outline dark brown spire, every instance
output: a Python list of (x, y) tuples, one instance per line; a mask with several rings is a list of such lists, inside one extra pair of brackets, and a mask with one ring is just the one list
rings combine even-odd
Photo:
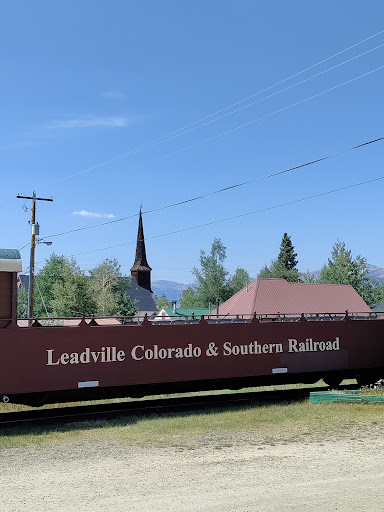
[(147, 261), (143, 228), (141, 208), (140, 209), (138, 231), (137, 239), (136, 254), (134, 263), (131, 269), (131, 274), (136, 280), (139, 286), (147, 289), (151, 291), (151, 276), (150, 272), (152, 270)]

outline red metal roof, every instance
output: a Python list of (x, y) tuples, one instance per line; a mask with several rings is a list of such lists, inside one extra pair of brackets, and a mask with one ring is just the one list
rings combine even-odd
[(273, 314), (282, 313), (286, 314), (305, 313), (342, 313), (346, 311), (360, 313), (372, 311), (351, 285), (304, 283), (289, 282), (283, 279), (259, 278), (253, 281), (245, 288), (241, 290), (220, 306), (219, 315), (254, 314)]

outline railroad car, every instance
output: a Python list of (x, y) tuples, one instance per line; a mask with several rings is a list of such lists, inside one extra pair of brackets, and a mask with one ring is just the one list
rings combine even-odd
[(151, 322), (146, 315), (140, 319), (108, 319), (103, 322), (94, 318), (71, 319), (70, 325), (63, 319), (35, 320), (29, 325), (23, 326), (17, 319), (16, 273), (21, 269), (15, 257), (0, 274), (0, 400), (36, 405), (49, 403), (118, 397), (135, 397), (155, 394), (218, 389), (237, 389), (253, 386), (296, 383), (313, 383), (322, 378), (329, 386), (336, 387), (346, 378), (356, 378), (360, 385), (372, 383), (384, 377), (384, 320), (371, 313), (334, 315), (253, 315), (246, 318), (222, 318), (218, 315), (212, 317), (171, 322)]
[(36, 319), (30, 327), (18, 327), (15, 321), (0, 329), (0, 395), (2, 400), (37, 405), (48, 403), (117, 397), (135, 397), (155, 394), (218, 389), (236, 389), (252, 386), (294, 383), (313, 383), (322, 378), (329, 386), (336, 387), (345, 378), (356, 378), (360, 385), (373, 383), (384, 376), (384, 345), (383, 340), (384, 320), (366, 316), (355, 320), (347, 314), (340, 320), (316, 320), (310, 315), (302, 315), (290, 321), (273, 317), (244, 319), (225, 321), (219, 318), (194, 320), (179, 324), (158, 324), (145, 317), (139, 324), (117, 325), (98, 325), (94, 319), (79, 319), (76, 326), (43, 326)]

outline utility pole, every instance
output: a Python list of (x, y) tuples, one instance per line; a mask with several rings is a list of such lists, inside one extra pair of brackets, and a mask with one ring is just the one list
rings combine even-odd
[(17, 198), (28, 199), (32, 200), (31, 230), (31, 237), (30, 260), (29, 283), (28, 308), (28, 326), (31, 326), (31, 321), (33, 317), (34, 293), (34, 277), (35, 255), (36, 239), (36, 235), (39, 235), (39, 225), (36, 221), (36, 201), (40, 200), (45, 201), (53, 201), (53, 198), (42, 198), (36, 197), (35, 191), (33, 191), (32, 196), (33, 197), (17, 195)]

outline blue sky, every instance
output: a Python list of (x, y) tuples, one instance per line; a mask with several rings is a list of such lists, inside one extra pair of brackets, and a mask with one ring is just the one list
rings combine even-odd
[[(189, 1), (71, 0), (62, 1), (24, 0), (1, 4), (1, 113), (0, 164), (2, 180), (0, 207), (3, 223), (2, 248), (22, 248), (30, 239), (29, 217), (16, 193), (30, 195), (33, 188), (39, 197), (53, 197), (54, 203), (38, 202), (37, 216), (43, 237), (133, 215), (125, 221), (52, 238), (53, 246), (38, 245), (36, 259), (40, 266), (52, 252), (74, 257), (85, 271), (105, 259), (116, 257), (127, 274), (133, 262), (140, 203), (144, 212), (288, 168), (384, 136), (382, 125), (383, 111), (384, 67), (384, 42), (384, 3), (380, 0), (365, 2), (349, 0), (315, 2), (200, 0)], [(148, 260), (153, 269), (153, 278), (192, 283), (191, 268), (198, 263), (200, 249), (209, 250), (214, 237), (220, 237), (227, 248), (226, 266), (232, 274), (239, 265), (254, 275), (277, 254), (284, 231), (290, 235), (298, 255), (300, 271), (319, 269), (325, 263), (337, 238), (345, 242), (355, 255), (362, 254), (373, 264), (384, 266), (381, 218), (384, 180), (319, 198), (167, 236), (162, 235), (292, 201), (384, 175), (383, 162), (384, 141), (296, 171), (179, 206), (143, 215)], [(174, 132), (249, 97), (253, 97), (182, 131)], [(24, 267), (28, 267), (28, 246), (22, 250)], [(308, 70), (276, 86), (273, 85), (314, 65)], [(356, 46), (328, 60), (352, 45)]]

